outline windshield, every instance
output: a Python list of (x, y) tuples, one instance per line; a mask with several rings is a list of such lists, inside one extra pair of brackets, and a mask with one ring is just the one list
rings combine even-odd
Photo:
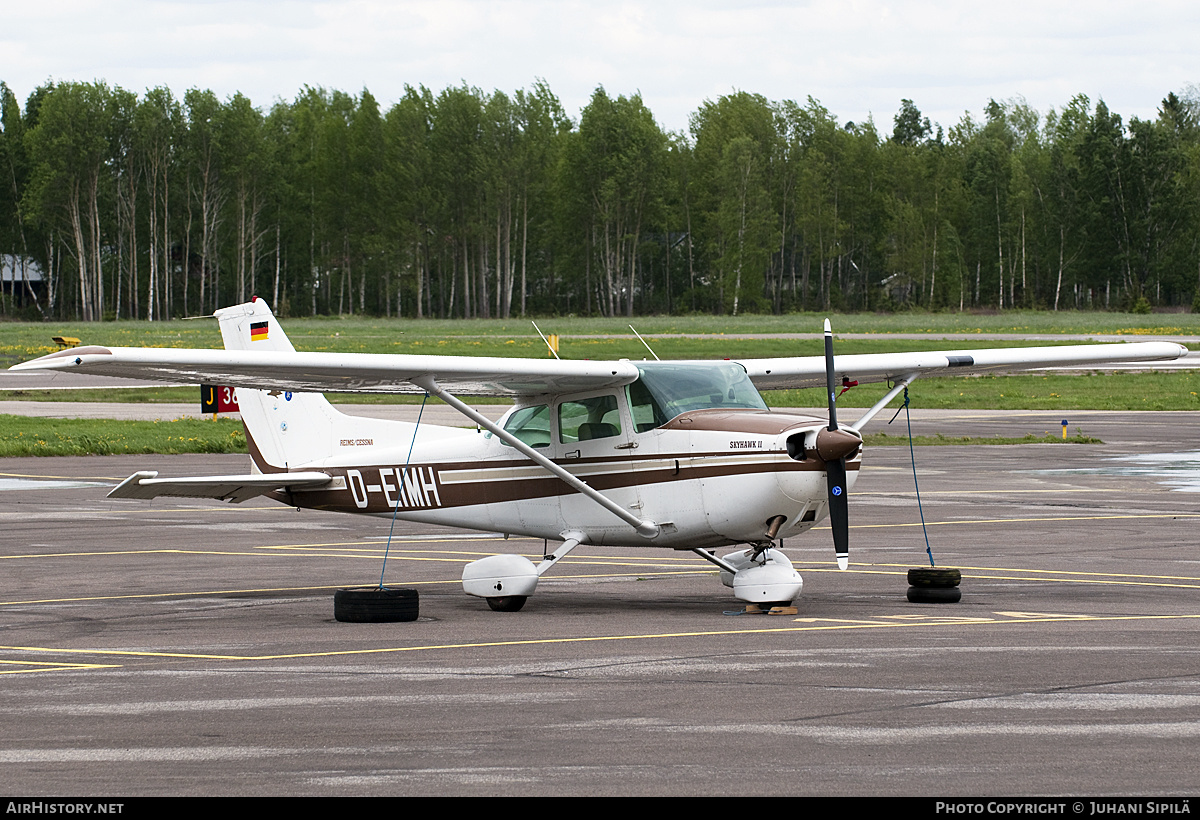
[(637, 432), (642, 432), (659, 427), (684, 412), (705, 409), (743, 409), (766, 410), (767, 406), (740, 364), (729, 362), (695, 364), (647, 363), (639, 364), (640, 378), (628, 387), (629, 399)]

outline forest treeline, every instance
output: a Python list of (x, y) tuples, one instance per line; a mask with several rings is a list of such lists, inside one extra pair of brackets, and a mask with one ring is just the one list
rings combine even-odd
[(818, 102), (772, 101), (743, 91), (706, 102), (692, 114), (688, 133), (665, 133), (638, 95), (613, 97), (599, 87), (575, 123), (544, 81), (512, 94), (469, 87), (413, 88), (385, 111), (371, 94), (311, 88), (264, 111), (239, 93), (222, 102), (212, 91), (154, 88), (140, 94), (101, 83), (55, 82), (34, 90), (24, 105), (0, 82), (0, 252), (13, 272), (0, 297), (2, 314), (24, 318), (159, 319), (202, 314), (257, 294), (270, 299), (281, 315), (362, 314), (420, 317), (504, 317), (531, 314), (779, 313), (805, 309), (1132, 309), (1200, 303), (1200, 104), (1194, 94), (1168, 94), (1154, 120), (1129, 119), (1082, 95), (1043, 115), (1022, 101), (988, 102), (981, 121), (967, 115), (944, 131), (905, 99), (885, 133), (872, 121), (842, 123)]

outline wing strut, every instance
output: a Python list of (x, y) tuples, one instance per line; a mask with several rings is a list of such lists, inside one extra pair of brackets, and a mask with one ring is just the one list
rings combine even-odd
[(442, 400), (484, 429), (495, 435), (565, 482), (569, 486), (593, 500), (632, 526), (642, 537), (655, 538), (661, 529), (654, 522), (641, 519), (625, 508), (605, 496), (571, 473), (467, 405), (439, 386), (434, 376), (426, 375), (409, 380)]
[(858, 432), (894, 398), (905, 388), (918, 378), (919, 373), (908, 373), (896, 381), (892, 389), (853, 424), (848, 427), (852, 430)]

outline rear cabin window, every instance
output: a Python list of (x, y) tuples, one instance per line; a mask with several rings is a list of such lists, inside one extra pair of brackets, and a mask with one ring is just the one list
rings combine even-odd
[(548, 447), (551, 441), (550, 426), (550, 413), (547, 405), (539, 405), (521, 408), (513, 412), (504, 425), (504, 429), (529, 446), (536, 448)]

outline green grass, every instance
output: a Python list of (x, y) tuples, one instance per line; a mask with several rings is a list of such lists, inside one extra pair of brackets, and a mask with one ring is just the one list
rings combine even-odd
[[(1106, 410), (1200, 410), (1200, 372), (1121, 372), (1100, 375), (1014, 375), (918, 380), (910, 390), (912, 406), (919, 409)], [(833, 325), (838, 332), (878, 334), (878, 338), (838, 340), (838, 354), (1045, 345), (1045, 341), (942, 340), (939, 334), (967, 333), (1171, 335), (1200, 334), (1200, 314), (1036, 313), (1015, 312), (990, 315), (909, 313), (889, 315), (866, 314), (833, 316)], [(284, 319), (284, 326), (299, 350), (546, 358), (546, 347), (527, 320), (390, 320), (348, 318)], [(246, 452), (241, 426), (231, 421), (186, 420), (155, 422), (29, 418), (0, 415), (0, 456), (142, 453), (209, 453)], [(633, 323), (663, 359), (709, 359), (822, 355), (820, 339), (746, 339), (740, 333), (818, 333), (824, 315), (812, 313), (783, 316), (702, 317), (639, 317)], [(219, 348), (220, 340), (215, 321), (94, 323), (0, 323), (0, 367), (55, 351), (50, 335), (78, 336), (88, 345)], [(538, 320), (543, 332), (561, 334), (561, 355), (573, 359), (644, 359), (648, 354), (621, 319), (585, 319), (568, 317)], [(0, 392), (2, 400), (173, 403), (200, 403), (196, 387)], [(774, 407), (824, 407), (823, 389), (765, 392), (766, 401)], [(973, 438), (919, 437), (916, 444), (1063, 443), (1056, 431), (1043, 437)], [(838, 400), (843, 407), (869, 407), (887, 390), (883, 385), (866, 385), (850, 390)], [(330, 394), (335, 403), (415, 404), (421, 396)], [(869, 434), (867, 444), (906, 444), (907, 437)], [(924, 333), (928, 338), (912, 340), (889, 338), (892, 333)], [(1066, 441), (1083, 443), (1096, 440), (1077, 434)], [(583, 338), (608, 333), (619, 338)]]
[[(548, 359), (547, 349), (541, 339), (507, 335), (487, 336), (420, 336), (409, 334), (391, 339), (379, 336), (297, 337), (289, 333), (298, 351), (374, 353)], [(700, 337), (643, 334), (657, 355), (664, 360), (823, 356), (822, 339), (752, 338), (728, 334)], [(1079, 341), (1001, 341), (984, 339), (946, 340), (933, 335), (927, 339), (899, 339), (882, 336), (877, 339), (838, 339), (836, 350), (837, 354), (879, 353), (1079, 344)], [(641, 343), (631, 336), (619, 338), (562, 338), (560, 345), (560, 357), (573, 360), (640, 360), (652, 358)], [(219, 341), (181, 337), (176, 344), (162, 344), (162, 338), (153, 336), (143, 339), (131, 338), (112, 341), (84, 337), (85, 342), (110, 346), (181, 347), (220, 348)], [(0, 366), (6, 367), (57, 350), (53, 345), (14, 343), (0, 346)]]
[[(1138, 411), (1143, 410), (1200, 410), (1200, 371), (1140, 372), (1117, 371), (1079, 375), (1033, 374), (924, 379), (916, 381), (909, 389), (911, 407), (921, 409), (980, 409), (1061, 411), (1086, 410)], [(804, 390), (771, 391), (763, 394), (772, 406), (823, 407), (826, 402), (823, 388)], [(850, 389), (838, 399), (839, 406), (869, 408), (887, 392), (885, 385), (864, 385)], [(891, 407), (901, 406), (903, 395), (894, 398)]]
[[(528, 320), (425, 320), (343, 317), (285, 318), (282, 323), (298, 349), (355, 352), (419, 352), (469, 355), (546, 356), (546, 348)], [(1200, 314), (1181, 313), (1140, 315), (1119, 313), (1017, 311), (993, 314), (920, 313), (831, 315), (837, 333), (924, 333), (936, 340), (938, 334), (961, 333), (1176, 335), (1200, 334)], [(749, 333), (819, 333), (826, 314), (814, 312), (788, 315), (636, 317), (631, 321), (664, 358), (820, 354), (819, 342), (780, 342), (781, 347), (761, 347), (728, 337)], [(129, 321), (102, 323), (62, 322), (0, 322), (0, 362), (14, 363), (56, 350), (51, 335), (76, 336), (85, 343), (117, 346), (220, 347), (220, 337), (214, 319), (161, 322)], [(537, 320), (542, 331), (563, 336), (562, 354), (570, 358), (642, 358), (647, 352), (629, 331), (627, 319), (558, 317)], [(683, 341), (654, 340), (657, 334), (703, 334), (707, 343), (694, 349)], [(610, 340), (571, 338), (599, 334), (615, 334), (625, 338)], [(872, 352), (847, 348), (839, 352)], [(928, 348), (929, 342), (919, 342), (919, 348)]]
[[(89, 388), (58, 390), (0, 390), (0, 401), (63, 402), (95, 403), (106, 402), (141, 404), (194, 404), (196, 413), (200, 413), (200, 389), (195, 386), (184, 387), (142, 388), (119, 388), (109, 389)], [(327, 393), (326, 397), (335, 404), (392, 405), (420, 405), (424, 396), (415, 394)], [(473, 397), (469, 398), (472, 404), (511, 404), (511, 399), (500, 397)], [(428, 404), (443, 404), (440, 400), (430, 396)]]
[[(926, 409), (1111, 410), (1200, 410), (1200, 377), (1187, 372), (1149, 373), (1120, 372), (1101, 376), (1015, 375), (919, 380), (911, 390), (913, 406)], [(833, 317), (840, 331), (879, 334), (876, 338), (838, 340), (838, 354), (901, 352), (1054, 344), (1046, 341), (943, 340), (939, 333), (1041, 333), (1200, 334), (1200, 314), (1154, 314), (1014, 312), (990, 315), (905, 313), (888, 315), (856, 314)], [(283, 324), (299, 350), (547, 358), (546, 347), (527, 320), (397, 320), (343, 317), (286, 319)], [(663, 359), (755, 358), (822, 355), (821, 339), (746, 339), (744, 333), (817, 332), (823, 317), (817, 313), (784, 316), (686, 317), (641, 317), (634, 323)], [(0, 323), (0, 367), (53, 351), (50, 334), (75, 335), (87, 343), (129, 346), (220, 347), (215, 320), (201, 321), (86, 323)], [(621, 319), (566, 318), (538, 320), (544, 332), (561, 333), (563, 358), (604, 360), (626, 358), (639, 361), (649, 355)], [(29, 391), (0, 391), (3, 400), (168, 403), (198, 403), (197, 388), (166, 388)], [(821, 407), (825, 402), (822, 389), (775, 392), (764, 395), (773, 407)], [(419, 404), (420, 396), (331, 394), (334, 403)], [(852, 389), (839, 400), (845, 406), (871, 406), (885, 390), (878, 385)], [(925, 339), (890, 339), (888, 333), (926, 332)], [(621, 338), (583, 338), (602, 333), (616, 334)], [(480, 403), (508, 403), (503, 399), (483, 399)], [(697, 337), (659, 334), (704, 334)]]
[[(1114, 410), (1125, 411), (1152, 410), (1200, 410), (1200, 371), (1136, 372), (1120, 371), (1077, 375), (1055, 374), (1031, 374), (923, 379), (910, 386), (911, 406), (922, 409), (992, 409), (1062, 411), (1079, 410)], [(0, 391), (0, 400), (65, 402), (194, 403), (199, 413), (199, 390), (195, 387), (143, 388)], [(824, 407), (824, 389), (814, 388), (805, 390), (764, 391), (764, 397), (771, 407)], [(420, 395), (378, 394), (328, 394), (334, 404), (421, 404)], [(885, 385), (861, 385), (840, 396), (839, 406), (870, 408), (886, 391)], [(472, 398), (472, 404), (509, 404), (507, 398)], [(901, 405), (902, 395), (891, 402), (893, 407)]]
[[(935, 436), (913, 436), (912, 443), (916, 446), (960, 445), (1008, 445), (1038, 443), (1053, 444), (1103, 444), (1102, 440), (1089, 436), (1078, 434), (1064, 438), (1050, 434), (1038, 436), (1031, 433), (1021, 437), (972, 437), (968, 436), (956, 437), (949, 437), (939, 434)], [(866, 434), (862, 441), (869, 446), (906, 446), (910, 443), (907, 436), (882, 433)]]
[(161, 387), (104, 389), (94, 388), (55, 390), (0, 390), (0, 401), (61, 402), (78, 402), (82, 403), (113, 402), (136, 404), (143, 403), (150, 404), (195, 403), (199, 412), (200, 392), (198, 387)]
[[(228, 419), (210, 420), (185, 419), (161, 422), (78, 419), (53, 419), (0, 415), (0, 457), (139, 454), (232, 453), (247, 453), (242, 424)], [(920, 436), (914, 438), (915, 445), (993, 445), (1039, 443), (1102, 443), (1099, 439), (1077, 434), (1066, 439), (1050, 434), (1039, 436), (1029, 434), (1023, 437), (970, 437)], [(908, 437), (875, 432), (864, 437), (866, 445), (907, 445)]]
[(134, 454), (247, 453), (245, 438), (241, 423), (226, 418), (215, 421), (186, 419), (163, 422), (35, 418), (0, 414), (0, 457)]

